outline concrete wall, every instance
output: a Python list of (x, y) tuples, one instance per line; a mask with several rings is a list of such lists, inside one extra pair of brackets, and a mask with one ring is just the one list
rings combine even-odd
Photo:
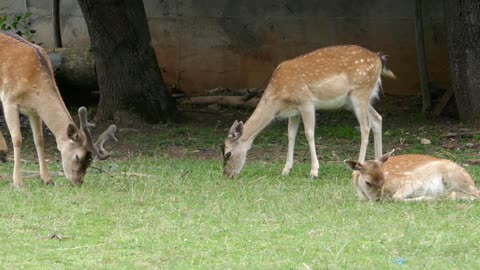
[[(389, 55), (389, 66), (400, 79), (396, 81), (384, 79), (384, 92), (402, 94), (416, 94), (418, 87), (418, 77), (415, 48), (414, 15), (415, 0), (338, 0), (334, 1), (296, 0), (144, 0), (145, 7), (149, 21), (152, 43), (155, 48), (166, 82), (171, 85), (177, 85), (190, 94), (202, 94), (209, 89), (218, 87), (241, 88), (264, 86), (275, 66), (281, 61), (323, 46), (348, 43), (362, 45), (374, 51), (381, 51)], [(432, 81), (448, 82), (446, 40), (443, 13), (443, 1), (424, 0), (427, 59)], [(0, 0), (0, 14), (32, 12), (33, 28), (39, 31), (34, 39), (48, 47), (52, 44), (50, 20), (51, 0), (10, 1)], [(65, 46), (77, 47), (90, 45), (84, 20), (76, 0), (62, 0), (62, 33)]]

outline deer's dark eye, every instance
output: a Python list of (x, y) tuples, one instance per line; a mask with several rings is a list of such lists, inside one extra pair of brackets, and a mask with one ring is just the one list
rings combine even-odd
[(231, 152), (227, 152), (225, 155), (225, 158), (228, 159), (231, 157)]
[(79, 162), (80, 160), (78, 155), (75, 155), (75, 158), (76, 162)]
[(371, 182), (367, 181), (365, 182), (368, 187), (374, 186), (373, 185)]

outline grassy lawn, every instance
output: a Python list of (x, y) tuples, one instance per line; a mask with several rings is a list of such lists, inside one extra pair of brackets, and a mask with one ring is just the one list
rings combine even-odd
[[(480, 237), (480, 208), (477, 202), (460, 202), (443, 201), (416, 203), (370, 202), (358, 201), (350, 180), (351, 173), (341, 160), (357, 158), (360, 139), (353, 115), (349, 113), (323, 113), (319, 115), (316, 140), (321, 166), (320, 177), (316, 180), (308, 180), (310, 162), (307, 144), (302, 132), (298, 135), (294, 169), (289, 177), (280, 177), (286, 153), (286, 121), (275, 122), (259, 135), (251, 150), (244, 170), (238, 179), (227, 179), (222, 176), (219, 146), (237, 112), (230, 111), (220, 121), (202, 113), (181, 124), (134, 127), (120, 127), (119, 143), (113, 146), (114, 157), (105, 161), (95, 161), (81, 188), (71, 187), (63, 176), (59, 175), (60, 165), (52, 138), (48, 142), (49, 168), (54, 175), (55, 187), (44, 186), (36, 174), (35, 156), (29, 133), (25, 134), (24, 163), (25, 188), (19, 190), (10, 185), (13, 165), (11, 153), (7, 163), (0, 165), (0, 268), (5, 269), (420, 269), (476, 269), (480, 263), (479, 247)], [(478, 137), (464, 137), (442, 138), (441, 134), (468, 128), (451, 119), (427, 119), (414, 113), (404, 113), (401, 117), (383, 112), (384, 118), (384, 150), (397, 149), (398, 153), (426, 153), (454, 160), (463, 165), (476, 179), (480, 179)], [(428, 138), (433, 144), (421, 145), (420, 138)], [(239, 120), (246, 120), (246, 114), (239, 114)], [(369, 157), (374, 146), (369, 145)]]

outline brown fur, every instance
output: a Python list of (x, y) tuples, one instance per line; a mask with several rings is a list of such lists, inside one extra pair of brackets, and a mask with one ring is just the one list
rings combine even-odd
[[(10, 33), (0, 32), (0, 91), (5, 117), (12, 139), (14, 154), (14, 166), (13, 181), (15, 186), (22, 186), (23, 182), (21, 174), (20, 150), (22, 143), (19, 120), (19, 113), (28, 115), (32, 129), (40, 167), (40, 176), (47, 185), (53, 183), (49, 174), (44, 155), (44, 144), (42, 128), (42, 120), (47, 125), (54, 135), (62, 157), (62, 165), (67, 178), (74, 184), (82, 184), (86, 169), (90, 163), (91, 155), (85, 144), (85, 134), (77, 129), (73, 120), (64, 104), (55, 82), (51, 65), (45, 52), (41, 47), (31, 43), (20, 37)], [(0, 153), (6, 152), (7, 148), (3, 136), (0, 134)]]
[(355, 161), (344, 161), (353, 171), (353, 184), (361, 199), (377, 200), (384, 197), (402, 201), (435, 199), (441, 197), (469, 199), (479, 198), (480, 194), (475, 185), (474, 181), (467, 171), (460, 166), (449, 160), (435, 158), (431, 156), (412, 154), (389, 157), (391, 153), (387, 153), (379, 160), (370, 160), (363, 163)]
[[(224, 174), (231, 177), (239, 174), (245, 162), (246, 154), (257, 135), (275, 118), (289, 118), (289, 125), (288, 129), (289, 143), (286, 164), (281, 174), (288, 175), (293, 165), (293, 153), (294, 143), (301, 117), (303, 122), (311, 156), (311, 166), (310, 175), (313, 179), (318, 176), (319, 164), (316, 153), (314, 137), (315, 121), (315, 110), (327, 110), (343, 108), (353, 110), (359, 121), (361, 129), (361, 141), (359, 155), (359, 160), (364, 162), (370, 129), (374, 134), (375, 157), (379, 157), (382, 153), (381, 133), (382, 123), (382, 118), (371, 105), (371, 100), (377, 97), (381, 81), (380, 75), (394, 75), (382, 63), (379, 55), (359, 46), (349, 45), (321, 48), (312, 52), (281, 63), (275, 70), (265, 91), (255, 110), (243, 127), (242, 134), (233, 141), (227, 138), (225, 142), (224, 161)], [(236, 126), (235, 122), (232, 128)]]

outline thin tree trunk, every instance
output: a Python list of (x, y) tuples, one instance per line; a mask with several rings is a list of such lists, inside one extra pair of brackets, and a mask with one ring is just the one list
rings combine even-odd
[(449, 66), (452, 83), (452, 88), (454, 92), (460, 119), (465, 121), (469, 121), (475, 124), (480, 124), (480, 28), (480, 1), (476, 0), (445, 0), (445, 12), (447, 20), (447, 28), (449, 59)]
[(54, 43), (54, 47), (57, 48), (61, 48), (62, 46), (61, 30), (60, 25), (60, 0), (53, 0), (52, 17), (53, 33)]
[(427, 66), (426, 61), (424, 41), (423, 18), (422, 13), (423, 0), (416, 0), (415, 16), (416, 18), (415, 24), (416, 36), (417, 58), (417, 62), (419, 70), (420, 84), (423, 100), (423, 114), (429, 111), (431, 107), (431, 99), (429, 85), (429, 79)]
[(143, 1), (115, 0), (78, 0), (86, 21), (91, 41), (92, 50), (95, 57), (96, 69), (100, 93), (100, 100), (96, 117), (97, 121), (113, 119), (117, 110), (132, 111), (147, 121), (152, 123), (171, 120), (176, 117), (176, 108), (175, 103), (168, 92), (159, 68), (154, 50), (151, 46), (151, 40), (144, 7)]

